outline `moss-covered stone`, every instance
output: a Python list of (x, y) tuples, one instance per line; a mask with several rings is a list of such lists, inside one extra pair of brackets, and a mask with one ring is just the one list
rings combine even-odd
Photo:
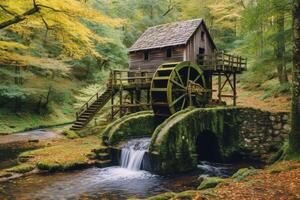
[(256, 169), (251, 167), (249, 168), (243, 168), (239, 169), (236, 173), (232, 175), (232, 178), (236, 181), (240, 181), (251, 175), (255, 174), (259, 171)]
[(123, 140), (124, 140), (136, 137), (140, 137), (151, 136), (153, 132), (157, 125), (157, 122), (152, 111), (144, 111), (142, 112), (136, 113), (123, 117), (108, 125), (107, 127), (101, 135), (103, 139), (104, 142), (109, 145), (114, 145)]
[(25, 164), (34, 166), (41, 170), (54, 171), (59, 171), (75, 169), (81, 168), (92, 165), (96, 162), (92, 160), (89, 157), (93, 149), (101, 148), (101, 143), (98, 138), (93, 136), (90, 136), (85, 138), (80, 138), (72, 140), (68, 140), (66, 139), (59, 141), (52, 146), (46, 147), (40, 149), (28, 151), (23, 153), (19, 156), (19, 160), (23, 158), (24, 164)]
[(155, 129), (152, 138), (149, 151), (159, 155), (161, 163), (160, 164), (160, 172), (165, 173), (171, 173), (181, 171), (187, 171), (197, 167), (197, 148), (196, 144), (199, 135), (206, 131), (210, 131), (217, 138), (217, 142), (219, 147), (221, 160), (226, 160), (239, 151), (239, 135), (236, 124), (239, 123), (239, 119), (235, 116), (236, 108), (229, 108), (220, 107), (216, 108), (200, 108), (196, 109), (189, 108), (173, 115)]
[(174, 197), (175, 195), (176, 194), (172, 192), (168, 192), (166, 193), (160, 194), (149, 198), (146, 200), (168, 200)]
[(18, 165), (8, 169), (6, 169), (7, 172), (22, 173), (24, 173), (32, 171), (35, 167), (34, 165), (28, 164), (21, 164), (19, 165)]
[(71, 130), (66, 130), (61, 133), (64, 135), (69, 139), (74, 139), (79, 138), (79, 137), (76, 132), (75, 132)]
[(200, 192), (195, 190), (190, 190), (186, 191), (179, 193), (174, 196), (174, 199), (179, 200), (191, 200), (195, 199), (196, 196), (200, 195)]
[(197, 189), (201, 190), (211, 188), (213, 188), (222, 183), (225, 183), (226, 181), (226, 180), (221, 178), (215, 177), (207, 177), (203, 179), (203, 180)]

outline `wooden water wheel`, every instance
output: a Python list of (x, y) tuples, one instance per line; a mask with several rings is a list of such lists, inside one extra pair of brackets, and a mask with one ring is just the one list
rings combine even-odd
[(167, 63), (162, 65), (158, 68), (153, 77), (151, 85), (151, 93), (152, 107), (154, 112), (156, 116), (167, 117), (173, 114), (190, 106), (195, 106), (199, 107), (205, 105), (208, 99), (204, 76), (202, 71), (199, 66), (188, 61), (183, 61), (185, 62)]

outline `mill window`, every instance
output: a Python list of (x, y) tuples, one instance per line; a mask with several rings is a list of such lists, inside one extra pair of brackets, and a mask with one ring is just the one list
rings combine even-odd
[(205, 32), (203, 31), (201, 31), (201, 40), (204, 41), (205, 37)]
[(145, 51), (144, 52), (144, 60), (149, 60), (149, 51), (147, 50)]
[(171, 48), (167, 48), (166, 52), (166, 56), (167, 58), (171, 58), (172, 56), (172, 49)]

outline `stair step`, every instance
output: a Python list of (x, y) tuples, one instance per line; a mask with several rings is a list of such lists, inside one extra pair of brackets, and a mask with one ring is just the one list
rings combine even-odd
[(81, 126), (85, 124), (85, 122), (76, 121), (74, 124), (75, 125), (80, 125)]
[(112, 160), (102, 160), (104, 161), (100, 160), (102, 161), (96, 161), (95, 165), (102, 168), (107, 167), (108, 167), (112, 164)]
[(94, 112), (98, 110), (95, 108), (90, 108), (85, 111)]
[(110, 151), (110, 149), (108, 148), (102, 148), (98, 149), (94, 149), (91, 151), (97, 154), (105, 153), (109, 153)]
[(74, 125), (69, 129), (72, 130), (78, 130), (84, 127), (81, 126), (75, 125)]
[(80, 118), (78, 119), (77, 119), (75, 123), (78, 122), (85, 122), (89, 119), (87, 118)]
[(98, 153), (97, 156), (98, 156), (100, 160), (106, 160), (110, 159), (110, 154), (108, 153)]
[(78, 120), (83, 119), (88, 120), (90, 116), (91, 115), (80, 115), (78, 119)]

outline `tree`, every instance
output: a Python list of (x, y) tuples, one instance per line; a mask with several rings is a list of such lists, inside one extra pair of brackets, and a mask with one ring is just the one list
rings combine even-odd
[(300, 0), (294, 0), (293, 5), (293, 13), (294, 41), (294, 46), (293, 65), (292, 96), (293, 94), (292, 99), (291, 120), (291, 131), (289, 139), (289, 150), (290, 154), (295, 155), (300, 155)]
[(283, 84), (288, 82), (285, 59), (286, 48), (285, 39), (285, 14), (287, 11), (288, 6), (287, 2), (280, 0), (274, 0), (273, 5), (274, 5), (275, 17), (275, 22), (277, 30), (277, 36), (275, 39), (275, 54), (278, 61), (277, 66), (278, 77), (280, 84)]

